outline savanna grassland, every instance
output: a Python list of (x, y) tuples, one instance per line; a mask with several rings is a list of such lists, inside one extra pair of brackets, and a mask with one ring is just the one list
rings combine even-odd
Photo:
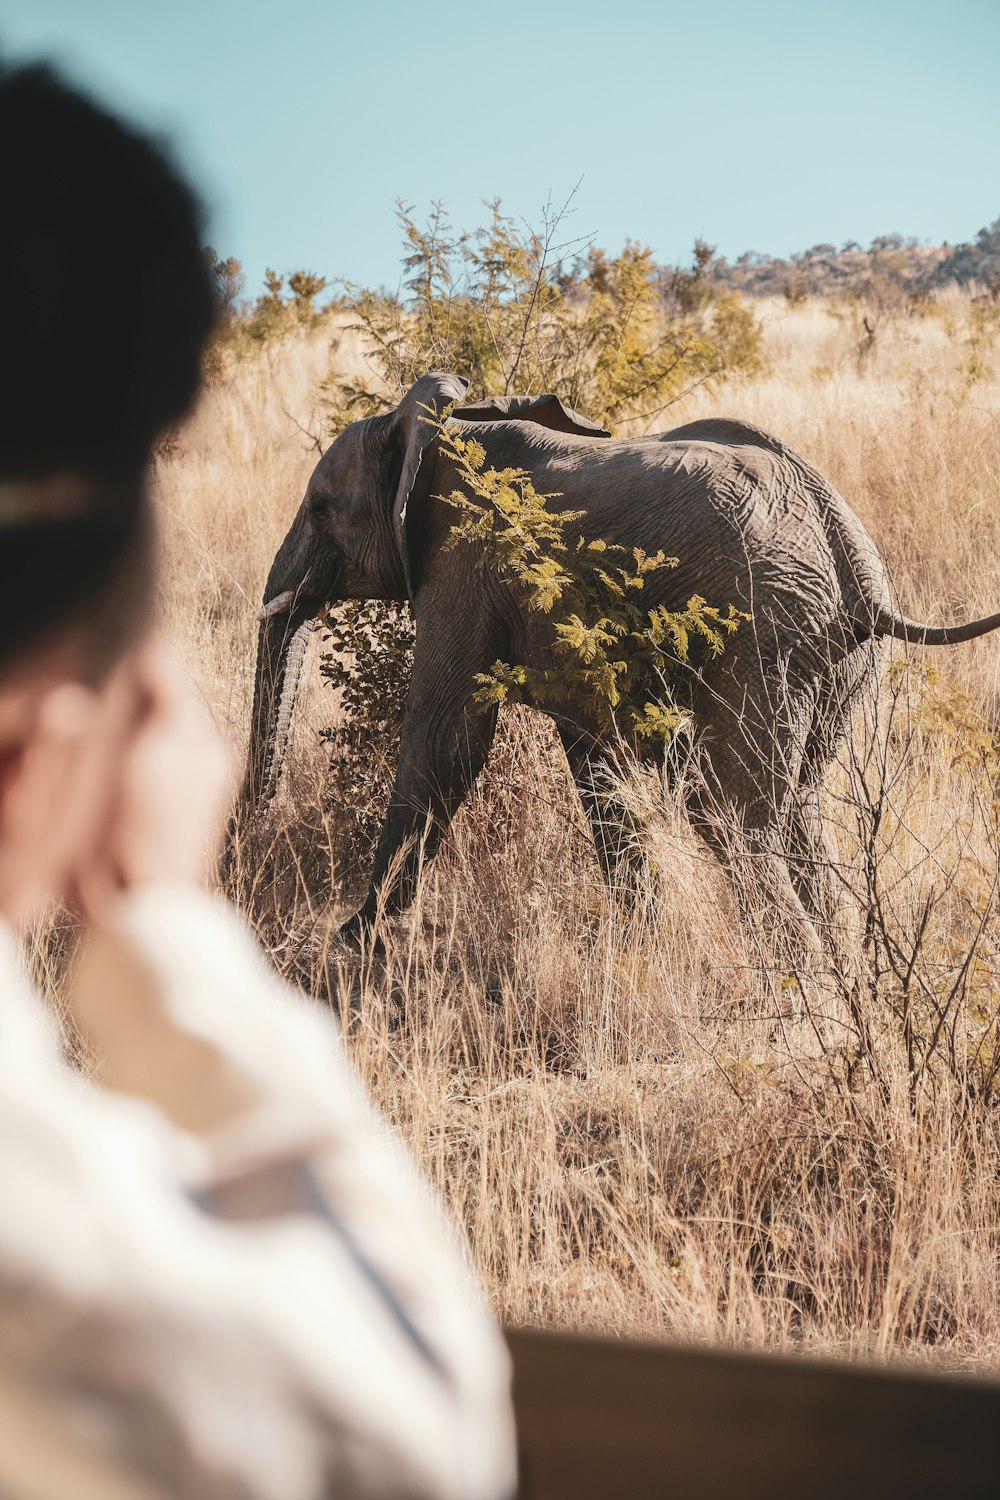
[[(647, 895), (628, 913), (608, 899), (560, 751), (545, 719), (511, 708), (489, 766), (402, 922), (387, 927), (389, 971), (340, 962), (335, 930), (362, 895), (368, 873), (345, 861), (351, 818), (319, 734), (339, 713), (312, 646), (286, 774), (277, 800), (243, 851), (240, 895), (279, 967), (336, 1008), (354, 991), (360, 1007), (345, 1022), (351, 1054), (362, 1076), (464, 1228), (496, 1313), (508, 1321), (876, 1357), (916, 1357), (981, 1368), (1000, 1363), (1000, 1083), (997, 792), (1000, 752), (1000, 636), (943, 652), (897, 651), (878, 703), (871, 703), (827, 789), (827, 809), (856, 913), (842, 939), (856, 979), (837, 995), (774, 970), (736, 919), (727, 885), (655, 778), (633, 784), (650, 869)], [(1000, 610), (1000, 350), (991, 348), (969, 294), (947, 289), (928, 308), (890, 320), (864, 348), (854, 316), (821, 298), (761, 300), (762, 361), (715, 391), (699, 388), (656, 418), (660, 430), (710, 411), (746, 418), (793, 442), (843, 491), (883, 550), (906, 611), (937, 622)], [(258, 607), (269, 562), (299, 501), (323, 428), (322, 382), (362, 369), (361, 342), (343, 314), (333, 313), (221, 364), (192, 421), (162, 449), (154, 481), (164, 549), (162, 613), (214, 716), (242, 753), (248, 730)]]

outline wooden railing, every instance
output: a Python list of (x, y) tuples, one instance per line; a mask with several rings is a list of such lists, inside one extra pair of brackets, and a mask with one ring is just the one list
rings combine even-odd
[(859, 1365), (514, 1330), (508, 1333), (515, 1374), (515, 1401), (521, 1449), (521, 1500), (653, 1500), (894, 1500), (1000, 1500), (1000, 1383), (968, 1377)]

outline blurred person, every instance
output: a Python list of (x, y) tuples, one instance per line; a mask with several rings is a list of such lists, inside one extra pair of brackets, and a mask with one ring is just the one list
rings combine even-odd
[[(184, 679), (149, 632), (155, 549), (144, 475), (155, 437), (191, 405), (214, 312), (195, 202), (160, 151), (43, 69), (0, 70), (0, 283), (8, 290), (0, 334), (0, 1315), (0, 1494), (6, 1499), (308, 1500), (322, 1496), (434, 1496), (497, 1500), (514, 1490), (507, 1357), (438, 1206), (361, 1092), (331, 1018), (278, 980), (237, 915), (199, 889), (228, 798), (228, 759)], [(94, 1081), (68, 1066), (51, 1012), (24, 976), (15, 934), (46, 902), (69, 901), (87, 931), (69, 990), (70, 1019), (94, 1062)]]

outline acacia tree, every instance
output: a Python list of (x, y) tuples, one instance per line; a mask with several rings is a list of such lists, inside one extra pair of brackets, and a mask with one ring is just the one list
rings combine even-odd
[(205, 246), (204, 253), (222, 320), (228, 322), (239, 314), (239, 300), (245, 285), (245, 279), (240, 261), (235, 257), (220, 258), (212, 246)]

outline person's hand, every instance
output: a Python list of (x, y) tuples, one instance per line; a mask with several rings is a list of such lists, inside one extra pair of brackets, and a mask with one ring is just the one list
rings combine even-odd
[(217, 853), (232, 789), (232, 760), (188, 678), (159, 644), (146, 645), (123, 664), (113, 689), (118, 701), (109, 705), (103, 762), (111, 784), (104, 790), (105, 807), (92, 841), (82, 850), (73, 881), (76, 901), (89, 921), (101, 921), (107, 916), (109, 904), (126, 892), (150, 883), (201, 883)]
[(94, 846), (97, 829), (105, 818), (111, 780), (104, 765), (106, 754), (95, 747), (107, 741), (107, 726), (98, 695), (74, 681), (57, 681), (35, 686), (27, 683), (0, 700), (6, 742), (0, 748), (0, 913), (17, 927), (35, 919), (52, 900), (66, 899), (71, 872), (82, 848)]

